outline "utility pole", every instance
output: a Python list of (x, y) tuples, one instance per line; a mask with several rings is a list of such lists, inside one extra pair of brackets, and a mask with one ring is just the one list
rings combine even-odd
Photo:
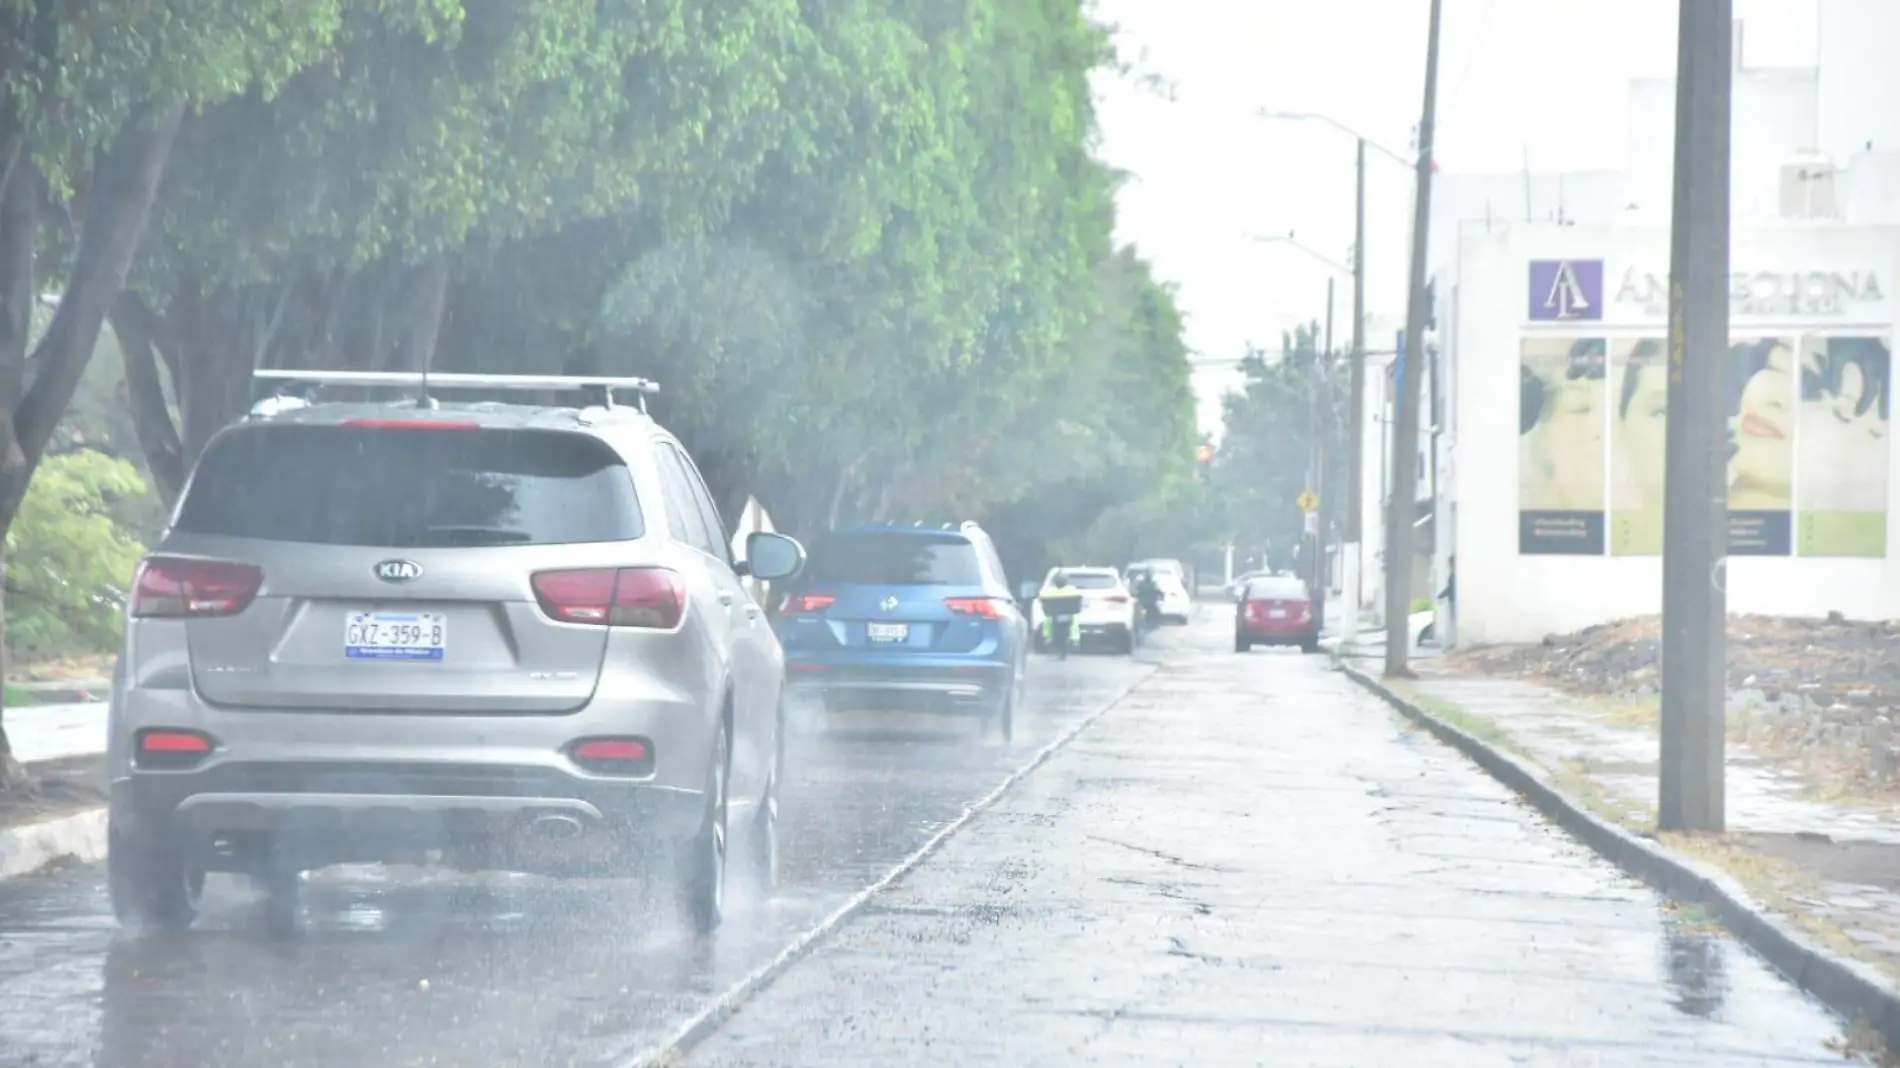
[(1671, 244), (1662, 613), (1661, 727), (1659, 829), (1721, 831), (1725, 822), (1725, 589), (1723, 579), (1727, 537), (1725, 365), (1727, 360), (1733, 0), (1686, 0), (1680, 5)]
[(1331, 488), (1326, 477), (1328, 460), (1327, 442), (1331, 431), (1331, 368), (1333, 355), (1334, 279), (1329, 275), (1327, 282), (1327, 295), (1324, 346), (1310, 370), (1313, 382), (1315, 423), (1313, 489), (1320, 503), (1310, 517), (1313, 528), (1313, 558), (1311, 596), (1318, 628), (1324, 629), (1328, 585), (1328, 576), (1325, 514)]
[(1342, 649), (1357, 641), (1361, 595), (1364, 454), (1365, 374), (1365, 226), (1367, 141), (1356, 134), (1356, 153), (1354, 246), (1352, 258), (1353, 278), (1347, 456), (1348, 484), (1342, 550), (1342, 599), (1345, 614), (1341, 637)]
[(1384, 675), (1389, 678), (1410, 677), (1410, 590), (1414, 537), (1421, 373), (1425, 347), (1427, 245), (1442, 0), (1432, 0), (1429, 18), (1425, 80), (1416, 165), (1416, 188), (1405, 343), (1397, 358), (1400, 364), (1391, 465), (1392, 483), (1387, 511), (1385, 550), (1386, 650)]

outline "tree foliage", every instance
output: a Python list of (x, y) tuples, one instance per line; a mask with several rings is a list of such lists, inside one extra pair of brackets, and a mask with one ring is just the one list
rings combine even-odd
[[(1210, 474), (1211, 495), (1220, 504), (1212, 516), (1223, 538), (1243, 546), (1276, 546), (1277, 564), (1290, 563), (1290, 550), (1302, 542), (1304, 519), (1297, 502), (1303, 489), (1318, 489), (1329, 532), (1344, 508), (1348, 368), (1343, 360), (1329, 359), (1319, 351), (1317, 326), (1302, 326), (1283, 340), (1283, 355), (1271, 360), (1255, 352), (1242, 361), (1246, 377), (1242, 387), (1224, 397), (1224, 435)], [(1322, 440), (1327, 461), (1323, 474), (1314, 469), (1314, 445)]]
[[(1179, 312), (1146, 263), (1113, 243), (1115, 175), (1095, 159), (1091, 72), (1112, 59), (1106, 34), (1075, 0), (308, 0), (248, 6), (229, 0), (0, 0), (0, 402), (0, 531), (54, 435), (107, 323), (122, 352), (129, 423), (159, 497), (170, 502), (207, 439), (249, 405), (257, 367), (615, 372), (659, 379), (654, 414), (683, 438), (728, 511), (757, 496), (795, 534), (854, 518), (988, 519), (1004, 532), (1014, 560), (1031, 561), (1061, 540), (1142, 543), (1185, 539), (1182, 502), (1199, 493), (1189, 470), (1193, 412)], [(59, 311), (29, 357), (18, 312), (47, 289), (59, 293)]]
[(7, 640), (17, 656), (46, 652), (99, 652), (110, 648), (119, 637), (127, 587), (143, 548), (126, 517), (126, 503), (143, 497), (147, 488), (137, 468), (128, 461), (88, 449), (50, 456), (37, 475), (7, 536), (7, 592), (11, 608)]

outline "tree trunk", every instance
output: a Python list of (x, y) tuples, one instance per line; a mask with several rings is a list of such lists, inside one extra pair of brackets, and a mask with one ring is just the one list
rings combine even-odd
[(23, 463), (13, 470), (0, 469), (0, 539), (5, 536), (25, 494), (32, 472), (67, 408), (95, 348), (107, 315), (119, 296), (140, 241), (183, 112), (181, 107), (172, 107), (146, 121), (127, 123), (95, 166), (88, 205), (74, 265), (53, 320), (33, 355), (40, 369), (14, 411), (14, 424)]
[(409, 321), (389, 353), (387, 369), (394, 371), (419, 371), (432, 365), (446, 308), (450, 271), (447, 260), (443, 259), (412, 271), (408, 307), (401, 310)]
[[(39, 170), (30, 159), (16, 160), (0, 189), (0, 470), (21, 468), (25, 462), (16, 439), (10, 415), (22, 392), (35, 296), (35, 261), (39, 216), (44, 191)], [(14, 757), (5, 729), (4, 697), (0, 695), (0, 794), (31, 788), (26, 773)], [(5, 650), (4, 537), (0, 535), (0, 680), (4, 680), (11, 661)]]
[(109, 320), (120, 343), (131, 418), (157, 491), (167, 510), (175, 503), (186, 473), (182, 443), (168, 407), (158, 369), (156, 350), (157, 317), (136, 294), (126, 290), (115, 304)]

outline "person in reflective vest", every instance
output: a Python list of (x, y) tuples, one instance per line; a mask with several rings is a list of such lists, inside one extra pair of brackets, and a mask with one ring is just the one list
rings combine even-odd
[[(1079, 644), (1080, 634), (1079, 618), (1082, 595), (1079, 589), (1071, 585), (1065, 572), (1056, 572), (1040, 595), (1043, 610), (1042, 636), (1045, 643), (1062, 649), (1065, 655), (1068, 647)], [(1056, 621), (1059, 616), (1065, 618), (1067, 626), (1061, 641), (1057, 641)]]

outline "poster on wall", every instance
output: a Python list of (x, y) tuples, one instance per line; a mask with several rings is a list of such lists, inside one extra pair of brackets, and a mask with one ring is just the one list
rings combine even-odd
[(1664, 489), (1667, 416), (1667, 357), (1664, 339), (1659, 337), (1615, 340), (1611, 346), (1611, 377), (1608, 403), (1610, 432), (1609, 551), (1614, 556), (1660, 556), (1663, 546)]
[(1728, 372), (1728, 450), (1727, 473), (1729, 554), (1749, 556), (1781, 556), (1792, 552), (1792, 533), (1796, 343), (1792, 337), (1733, 338), (1730, 345)]
[(1599, 338), (1527, 338), (1522, 341), (1520, 365), (1519, 512), (1519, 552), (1524, 554), (1602, 555), (1605, 541), (1605, 429), (1606, 342)]
[(1796, 439), (1799, 554), (1806, 557), (1885, 557), (1887, 537), (1891, 355), (1888, 340), (1878, 337), (1804, 338), (1802, 345)]

